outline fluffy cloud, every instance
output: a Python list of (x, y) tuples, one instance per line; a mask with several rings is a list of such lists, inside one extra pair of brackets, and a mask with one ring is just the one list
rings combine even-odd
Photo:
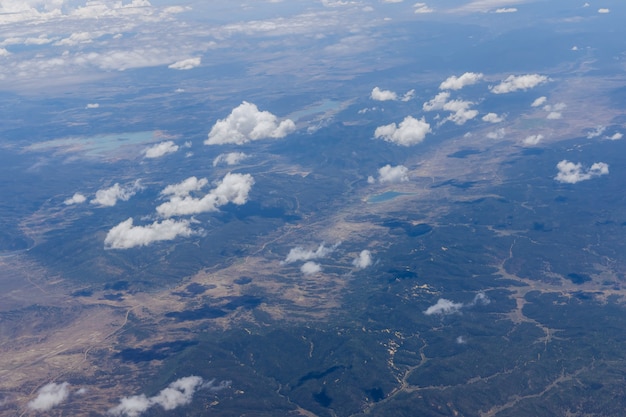
[(535, 99), (531, 105), (531, 107), (537, 107), (541, 106), (547, 101), (547, 97), (543, 96), (539, 97), (540, 98)]
[(551, 112), (545, 117), (549, 120), (557, 120), (562, 118), (562, 114), (563, 113), (554, 111), (552, 112)]
[[(253, 177), (249, 174), (239, 174), (227, 173), (214, 189), (201, 198), (195, 198), (187, 194), (173, 193), (170, 200), (158, 206), (156, 210), (163, 217), (168, 217), (186, 215), (191, 215), (206, 212), (217, 211), (219, 207), (231, 203), (238, 205), (244, 205), (247, 201), (248, 195), (254, 183)], [(190, 178), (188, 186), (200, 185)], [(175, 185), (173, 189), (181, 188), (185, 190), (185, 186), (181, 184)]]
[(80, 204), (85, 202), (86, 201), (86, 197), (82, 194), (77, 192), (72, 197), (65, 200), (64, 203), (66, 205)]
[(122, 398), (118, 405), (108, 410), (108, 414), (115, 416), (138, 417), (152, 407), (158, 405), (167, 411), (172, 410), (180, 406), (190, 404), (195, 393), (201, 389), (207, 389), (213, 392), (218, 392), (230, 386), (230, 381), (225, 381), (217, 385), (214, 384), (214, 380), (206, 382), (200, 377), (196, 376), (190, 376), (178, 379), (162, 390), (156, 395), (152, 397), (148, 397), (143, 394)]
[(474, 102), (459, 100), (449, 100), (450, 94), (447, 90), (436, 95), (434, 98), (423, 104), (423, 109), (426, 111), (442, 110), (451, 112), (450, 116), (448, 116), (444, 121), (451, 121), (458, 125), (463, 125), (465, 122), (474, 118), (478, 115), (478, 111), (469, 108)]
[(175, 62), (167, 67), (171, 69), (182, 70), (189, 70), (199, 66), (201, 63), (201, 59), (200, 57), (196, 57), (194, 58), (190, 58)]
[(417, 2), (419, 3), (415, 3), (413, 7), (415, 8), (414, 13), (419, 14), (431, 13), (435, 10), (426, 5), (428, 4), (421, 2)]
[(530, 135), (523, 139), (522, 143), (525, 145), (530, 145), (528, 146), (536, 145), (543, 140), (544, 136), (541, 134), (536, 134), (534, 135)]
[(409, 181), (408, 168), (402, 165), (392, 166), (388, 164), (378, 169), (379, 176), (378, 181), (381, 183), (396, 183), (405, 182)]
[(203, 188), (208, 184), (208, 180), (205, 178), (199, 179), (193, 176), (186, 179), (180, 183), (169, 185), (160, 192), (161, 196), (174, 196), (181, 197), (188, 196), (192, 192), (199, 191)]
[(554, 180), (563, 183), (574, 184), (586, 180), (609, 174), (609, 168), (608, 164), (601, 162), (593, 163), (589, 169), (584, 169), (581, 163), (574, 163), (566, 160), (562, 160), (556, 165), (558, 172)]
[(218, 155), (213, 161), (213, 165), (214, 167), (222, 163), (224, 163), (229, 166), (235, 165), (247, 158), (249, 156), (242, 152), (232, 152), (230, 153), (226, 153)]
[(98, 190), (96, 193), (95, 198), (90, 201), (91, 204), (96, 204), (101, 206), (110, 207), (115, 206), (118, 200), (127, 201), (139, 191), (143, 188), (137, 179), (133, 184), (125, 186), (120, 186), (120, 184), (116, 183), (112, 186), (108, 188)]
[(455, 303), (449, 300), (444, 298), (440, 298), (435, 305), (428, 307), (424, 312), (424, 314), (429, 315), (448, 315), (458, 313), (464, 307), (463, 303)]
[(65, 401), (69, 395), (69, 383), (65, 382), (61, 384), (51, 383), (45, 385), (39, 389), (37, 397), (28, 403), (28, 408), (37, 411), (48, 411)]
[(457, 90), (461, 89), (466, 86), (475, 84), (484, 78), (483, 74), (481, 73), (466, 72), (459, 77), (452, 76), (447, 79), (440, 84), (439, 89), (444, 90)]
[(619, 132), (617, 132), (612, 135), (613, 136), (608, 137), (609, 140), (619, 140), (623, 138), (623, 134)]
[(158, 158), (171, 153), (178, 151), (179, 147), (172, 141), (165, 141), (147, 148), (143, 152), (146, 158)]
[(372, 259), (371, 252), (368, 250), (362, 250), (356, 258), (354, 259), (352, 264), (358, 269), (364, 269), (372, 265)]
[(493, 123), (498, 123), (503, 121), (504, 119), (504, 117), (498, 115), (498, 114), (490, 112), (482, 117), (482, 120), (486, 122)]
[(397, 100), (398, 98), (396, 93), (392, 91), (388, 90), (380, 90), (379, 87), (374, 87), (370, 95), (371, 99), (378, 101), (388, 101)]
[(527, 74), (518, 76), (511, 75), (499, 84), (490, 88), (491, 92), (495, 94), (503, 94), (521, 90), (524, 91), (535, 87), (548, 81), (548, 77), (537, 74)]
[(284, 261), (280, 262), (283, 264), (288, 264), (300, 261), (306, 261), (323, 258), (330, 254), (338, 247), (340, 243), (338, 243), (330, 247), (326, 247), (324, 243), (321, 243), (316, 250), (305, 249), (299, 246), (291, 249)]
[(378, 127), (374, 134), (376, 138), (381, 138), (387, 141), (403, 146), (409, 146), (418, 144), (422, 142), (427, 134), (431, 132), (430, 124), (426, 122), (424, 118), (418, 120), (408, 115), (398, 126), (394, 123), (387, 125)]
[(161, 222), (155, 222), (146, 226), (134, 226), (132, 217), (110, 229), (104, 241), (105, 248), (112, 249), (127, 249), (139, 246), (147, 246), (154, 242), (161, 241), (172, 240), (180, 236), (186, 237), (190, 236), (194, 233), (190, 227), (190, 222), (187, 220), (174, 221), (176, 220), (167, 219)]
[(295, 130), (295, 123), (289, 119), (284, 120), (279, 123), (277, 117), (268, 111), (259, 111), (256, 105), (245, 101), (233, 110), (227, 118), (218, 120), (213, 127), (204, 143), (207, 145), (224, 144), (236, 144), (240, 145), (252, 141), (269, 138), (282, 138)]
[(322, 271), (321, 265), (315, 262), (311, 261), (307, 261), (302, 265), (300, 269), (303, 274), (306, 275), (313, 275), (318, 273)]

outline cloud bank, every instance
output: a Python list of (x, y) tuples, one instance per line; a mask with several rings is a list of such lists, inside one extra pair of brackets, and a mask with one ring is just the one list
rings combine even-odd
[(245, 101), (233, 110), (227, 118), (218, 120), (212, 128), (205, 143), (206, 145), (229, 144), (234, 144), (241, 145), (247, 142), (270, 138), (282, 138), (295, 131), (295, 124), (292, 120), (288, 119), (279, 122), (276, 116), (267, 111), (259, 111), (256, 105)]
[(603, 162), (599, 162), (592, 164), (590, 168), (586, 169), (579, 163), (574, 163), (566, 160), (562, 160), (556, 165), (558, 172), (554, 180), (563, 183), (573, 184), (604, 175), (609, 174), (609, 165)]

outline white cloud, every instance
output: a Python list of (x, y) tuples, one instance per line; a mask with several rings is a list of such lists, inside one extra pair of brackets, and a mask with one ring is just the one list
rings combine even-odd
[(536, 145), (543, 140), (544, 136), (541, 134), (533, 134), (535, 135), (530, 135), (523, 139), (523, 141), (522, 141), (524, 145), (530, 145), (528, 146)]
[(497, 140), (501, 139), (505, 137), (506, 131), (504, 128), (500, 128), (486, 134), (486, 136), (487, 138)]
[(405, 102), (409, 101), (414, 98), (415, 94), (415, 90), (413, 89), (412, 89), (408, 91), (399, 99), (404, 102)]
[(485, 293), (481, 291), (476, 294), (474, 298), (470, 303), (465, 305), (465, 307), (471, 307), (477, 305), (487, 305), (491, 303), (491, 301)]
[(581, 163), (574, 163), (566, 160), (562, 160), (556, 165), (558, 172), (555, 178), (558, 182), (573, 184), (586, 180), (609, 174), (609, 168), (608, 164), (601, 162), (593, 163), (589, 169), (584, 169)]
[(65, 382), (61, 384), (51, 383), (45, 385), (39, 389), (37, 397), (28, 403), (28, 408), (37, 411), (48, 411), (65, 401), (69, 395), (69, 383)]
[(610, 13), (610, 9), (606, 8), (600, 8), (599, 10), (598, 8), (598, 13), (602, 14), (606, 14)]
[(222, 163), (224, 163), (229, 166), (235, 165), (247, 158), (249, 156), (242, 152), (232, 152), (230, 153), (226, 153), (218, 155), (213, 161), (213, 165), (214, 167)]
[(199, 179), (193, 176), (186, 179), (180, 183), (169, 185), (161, 191), (160, 195), (167, 196), (176, 196), (181, 197), (188, 196), (191, 192), (198, 191), (205, 187), (208, 183), (208, 180), (205, 178)]
[(473, 109), (468, 108), (475, 103), (468, 101), (456, 100), (452, 100), (444, 104), (443, 109), (444, 110), (452, 112), (445, 120), (451, 121), (458, 125), (462, 125), (466, 122), (474, 118), (478, 115), (478, 111)]
[(554, 111), (552, 112), (551, 112), (545, 117), (549, 120), (557, 120), (562, 118), (562, 114), (563, 113)]
[(563, 102), (560, 102), (554, 105), (545, 105), (543, 108), (543, 110), (548, 111), (554, 111), (559, 112), (567, 108), (567, 104)]
[(374, 134), (376, 138), (381, 138), (387, 141), (403, 146), (409, 146), (418, 144), (422, 142), (427, 134), (431, 132), (430, 125), (426, 122), (424, 118), (418, 120), (408, 115), (398, 126), (394, 123), (387, 125), (378, 127)]
[(537, 107), (541, 106), (547, 101), (547, 97), (543, 96), (539, 97), (540, 98), (535, 99), (531, 105), (531, 107)]
[(246, 203), (250, 191), (254, 183), (254, 178), (249, 174), (227, 173), (214, 189), (201, 198), (197, 198), (187, 195), (174, 193), (170, 200), (158, 206), (156, 210), (161, 216), (166, 217), (197, 214), (207, 212), (217, 211), (219, 207), (231, 203), (238, 205), (242, 205)]
[(613, 140), (619, 140), (623, 138), (623, 134), (619, 132), (617, 132), (612, 135), (613, 136), (608, 137), (608, 139)]
[(572, 45), (571, 51), (577, 51), (579, 50), (578, 46), (574, 45), (573, 47)]
[(139, 191), (143, 188), (140, 184), (139, 179), (132, 184), (125, 186), (120, 186), (120, 184), (116, 183), (112, 186), (108, 188), (98, 190), (96, 193), (95, 198), (90, 201), (91, 204), (96, 204), (101, 206), (110, 207), (115, 206), (118, 200), (127, 201)]
[(455, 303), (449, 300), (442, 298), (440, 298), (435, 305), (428, 307), (424, 312), (424, 314), (429, 315), (448, 315), (452, 314), (459, 313), (463, 307), (463, 303)]
[(504, 117), (497, 115), (499, 114), (493, 113), (489, 113), (485, 115), (482, 118), (483, 121), (491, 123), (498, 123), (503, 121), (504, 119)]
[(358, 269), (364, 269), (372, 265), (372, 259), (371, 252), (368, 250), (362, 250), (356, 258), (354, 259), (352, 264)]
[(438, 110), (442, 110), (444, 106), (448, 101), (450, 97), (450, 93), (446, 91), (438, 93), (434, 98), (423, 104), (423, 110), (428, 111)]
[(431, 13), (435, 11), (425, 3), (422, 2), (418, 2), (413, 5), (414, 9), (415, 7), (414, 13), (419, 14)]
[(409, 181), (408, 168), (402, 165), (392, 166), (388, 164), (378, 169), (379, 175), (379, 179), (378, 179), (380, 183), (396, 183), (405, 182)]
[(284, 261), (280, 262), (283, 264), (288, 264), (300, 261), (306, 261), (323, 258), (330, 254), (338, 247), (340, 243), (338, 243), (330, 247), (326, 247), (324, 243), (321, 243), (316, 250), (304, 249), (303, 247), (299, 246), (292, 248), (286, 257)]
[(194, 58), (190, 58), (178, 61), (168, 66), (168, 68), (179, 70), (188, 70), (192, 69), (201, 65), (201, 59), (200, 57), (196, 57)]
[(598, 125), (600, 126), (598, 126), (592, 130), (587, 134), (587, 138), (590, 139), (601, 136), (604, 132), (606, 130), (606, 126)]
[(88, 103), (85, 108), (88, 109), (95, 109), (100, 107), (99, 103)]
[(86, 201), (86, 197), (82, 194), (77, 192), (72, 197), (65, 200), (64, 203), (66, 205), (81, 204), (85, 202)]
[(217, 121), (209, 133), (208, 138), (204, 143), (207, 145), (224, 144), (243, 144), (251, 141), (269, 138), (282, 138), (295, 130), (295, 123), (289, 119), (284, 120), (279, 123), (276, 116), (267, 111), (259, 111), (256, 105), (245, 101), (240, 105), (232, 110), (231, 114), (225, 119), (221, 119)]
[(178, 152), (179, 146), (172, 141), (165, 141), (147, 148), (143, 152), (146, 158), (158, 158), (168, 154)]
[(521, 90), (524, 91), (535, 87), (548, 81), (548, 77), (537, 74), (528, 74), (519, 76), (511, 75), (499, 84), (495, 86), (490, 87), (491, 92), (495, 94), (503, 94)]
[(463, 87), (475, 84), (484, 78), (483, 74), (481, 73), (466, 72), (459, 77), (452, 76), (448, 78), (440, 84), (439, 89), (444, 90), (458, 90), (463, 88)]
[(93, 42), (93, 38), (100, 36), (96, 34), (92, 34), (88, 32), (76, 32), (78, 33), (73, 33), (67, 38), (58, 41), (53, 45), (60, 46), (73, 46), (79, 44), (89, 43)]
[(168, 411), (187, 404), (191, 403), (194, 395), (199, 389), (206, 389), (214, 392), (218, 392), (230, 386), (230, 381), (224, 381), (218, 385), (214, 385), (214, 380), (206, 382), (200, 377), (196, 376), (189, 376), (178, 379), (162, 390), (156, 396), (148, 397), (144, 394), (121, 398), (119, 405), (108, 410), (108, 414), (120, 417), (138, 417), (152, 407), (157, 405)]
[(370, 95), (370, 98), (377, 101), (394, 101), (398, 99), (397, 95), (395, 92), (388, 90), (382, 90), (378, 87), (374, 87)]
[(495, 13), (513, 13), (518, 11), (518, 9), (516, 8), (499, 8), (495, 10)]
[(146, 226), (134, 226), (132, 217), (128, 219), (109, 230), (104, 241), (105, 248), (116, 249), (127, 249), (139, 246), (147, 246), (154, 242), (161, 241), (172, 240), (180, 236), (185, 237), (189, 237), (194, 233), (190, 227), (190, 222), (187, 220), (174, 221), (176, 220), (167, 219), (161, 222), (155, 222)]
[(315, 262), (311, 261), (307, 261), (302, 265), (300, 269), (303, 274), (306, 275), (313, 275), (318, 273), (322, 271), (321, 265)]

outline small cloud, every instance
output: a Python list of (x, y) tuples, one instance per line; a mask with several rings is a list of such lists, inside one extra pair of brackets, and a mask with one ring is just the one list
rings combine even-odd
[(545, 117), (549, 120), (557, 120), (562, 118), (562, 114), (563, 113), (554, 111), (552, 112), (551, 112)]
[(252, 141), (270, 138), (282, 138), (292, 132), (296, 129), (295, 123), (289, 119), (279, 122), (276, 116), (267, 111), (259, 111), (256, 105), (245, 101), (240, 105), (232, 110), (231, 114), (225, 119), (218, 120), (213, 127), (204, 143), (207, 145), (226, 144), (236, 144), (240, 145)]
[(224, 381), (219, 384), (215, 385), (213, 380), (206, 382), (200, 377), (196, 376), (189, 376), (178, 379), (162, 390), (156, 396), (148, 397), (144, 394), (121, 398), (119, 405), (108, 410), (109, 415), (121, 417), (138, 417), (152, 407), (159, 406), (167, 411), (172, 410), (178, 407), (191, 403), (194, 395), (199, 389), (205, 389), (215, 393), (230, 387), (230, 381)]
[(606, 8), (600, 8), (599, 10), (598, 8), (598, 13), (601, 14), (606, 14), (610, 13), (610, 9)]
[(394, 101), (398, 99), (397, 95), (395, 92), (388, 90), (382, 90), (378, 88), (380, 87), (374, 87), (370, 95), (370, 98), (377, 101)]
[(487, 132), (486, 136), (488, 139), (492, 139), (497, 140), (501, 139), (505, 137), (506, 131), (504, 128), (500, 128), (496, 130), (488, 133)]
[(547, 97), (543, 96), (539, 97), (540, 98), (535, 99), (531, 105), (531, 107), (539, 107), (543, 105), (547, 100)]
[(362, 250), (359, 254), (353, 261), (353, 266), (358, 269), (364, 269), (372, 265), (372, 259), (371, 252), (368, 250)]
[[(217, 186), (204, 196), (200, 198), (196, 198), (186, 194), (173, 194), (170, 200), (160, 205), (156, 208), (157, 212), (163, 217), (167, 218), (175, 216), (201, 214), (199, 213), (218, 211), (218, 207), (231, 203), (238, 205), (242, 205), (246, 203), (251, 189), (254, 184), (254, 178), (249, 174), (230, 173), (229, 171), (217, 184)], [(185, 189), (185, 185), (181, 184), (175, 185), (173, 189)], [(190, 178), (190, 182), (189, 187), (193, 185), (194, 181)]]
[(431, 132), (430, 126), (423, 117), (419, 120), (414, 118), (411, 116), (407, 116), (398, 126), (394, 123), (387, 125), (378, 127), (374, 134), (376, 138), (381, 138), (387, 141), (403, 146), (409, 146), (418, 144), (422, 142), (427, 134)]
[(88, 109), (96, 109), (100, 107), (99, 103), (88, 103), (85, 108)]
[(457, 344), (466, 344), (467, 342), (466, 338), (463, 336), (458, 336), (455, 341), (456, 341)]
[(178, 152), (179, 146), (172, 141), (165, 141), (147, 148), (143, 152), (146, 158), (158, 158), (168, 154)]
[(450, 93), (447, 91), (443, 91), (445, 92), (438, 93), (434, 98), (423, 104), (423, 110), (425, 111), (442, 110), (444, 106), (448, 101), (450, 97)]
[(566, 103), (562, 102), (560, 102), (554, 105), (545, 105), (543, 108), (543, 110), (548, 111), (561, 111), (568, 107), (567, 106)]
[(619, 132), (617, 132), (612, 135), (613, 136), (608, 137), (609, 140), (619, 140), (623, 138), (623, 134)]
[(402, 165), (395, 166), (393, 167), (388, 164), (378, 169), (379, 177), (378, 181), (381, 183), (396, 183), (405, 182), (409, 181), (408, 170), (409, 169)]
[(490, 88), (491, 92), (495, 94), (504, 94), (520, 90), (525, 91), (548, 81), (548, 77), (537, 74), (528, 74), (519, 76), (511, 75), (499, 84)]
[(423, 109), (426, 111), (441, 110), (449, 111), (452, 113), (443, 121), (451, 121), (458, 125), (462, 125), (469, 120), (474, 119), (478, 114), (478, 110), (468, 108), (475, 103), (461, 100), (448, 100), (450, 97), (450, 92), (444, 91), (435, 96), (433, 99), (423, 104)]
[(530, 135), (523, 139), (522, 143), (525, 145), (530, 145), (528, 146), (536, 145), (543, 140), (544, 136), (541, 134), (536, 134), (534, 135)]
[(63, 204), (68, 205), (81, 204), (85, 202), (87, 198), (82, 194), (77, 192), (72, 197), (65, 200)]
[(435, 305), (428, 307), (424, 312), (425, 315), (448, 315), (452, 314), (459, 313), (463, 307), (463, 303), (455, 303), (451, 301), (444, 298), (440, 298)]
[(208, 184), (208, 180), (205, 178), (199, 179), (194, 176), (192, 176), (177, 184), (169, 185), (159, 193), (163, 196), (172, 196), (183, 197), (188, 196), (191, 192), (195, 192), (200, 190)]
[(132, 217), (128, 219), (109, 230), (104, 241), (105, 248), (110, 249), (127, 249), (140, 246), (147, 246), (155, 242), (162, 241), (172, 240), (180, 236), (185, 237), (189, 237), (194, 233), (190, 227), (190, 222), (187, 220), (174, 221), (176, 220), (167, 219), (161, 222), (155, 222), (146, 226), (134, 226)]
[(578, 51), (579, 47), (578, 49), (578, 46), (574, 45), (571, 49), (571, 51)]
[(609, 174), (609, 168), (608, 164), (601, 162), (594, 163), (589, 169), (584, 169), (581, 163), (574, 163), (566, 160), (562, 160), (557, 165), (558, 174), (556, 175), (555, 180), (562, 183), (574, 184), (586, 180)]
[(439, 89), (442, 90), (459, 90), (466, 86), (472, 85), (478, 82), (483, 79), (484, 75), (480, 73), (467, 72), (458, 77), (452, 76), (448, 78), (440, 84)]
[(249, 157), (245, 153), (241, 152), (232, 152), (230, 153), (226, 153), (218, 155), (213, 161), (213, 167), (223, 163), (229, 166), (235, 165)]
[(514, 13), (518, 11), (518, 9), (516, 8), (499, 8), (495, 10), (495, 13)]
[(590, 139), (601, 136), (604, 132), (606, 130), (606, 126), (599, 125), (588, 133), (586, 137), (588, 138), (586, 139)]
[(300, 261), (306, 261), (323, 258), (330, 254), (338, 247), (340, 243), (338, 243), (330, 247), (326, 247), (324, 243), (321, 243), (316, 250), (305, 249), (299, 246), (291, 249), (284, 261), (280, 262), (283, 264), (288, 264)]
[(322, 269), (321, 265), (315, 262), (311, 261), (307, 261), (302, 265), (300, 269), (303, 274), (306, 275), (313, 275), (318, 273), (322, 271)]
[(45, 385), (39, 389), (37, 397), (28, 403), (28, 408), (37, 411), (48, 411), (65, 401), (69, 395), (69, 383), (65, 382), (61, 384), (51, 383)]
[(428, 4), (422, 2), (418, 2), (413, 5), (414, 9), (415, 7), (414, 13), (419, 14), (431, 13), (435, 10), (426, 5)]
[(125, 186), (120, 186), (120, 184), (116, 183), (112, 186), (107, 188), (98, 190), (96, 193), (95, 198), (90, 201), (91, 204), (95, 204), (106, 207), (111, 207), (116, 205), (118, 200), (127, 201), (139, 191), (144, 188), (140, 185), (139, 179), (132, 184)]
[(413, 89), (412, 89), (408, 91), (399, 99), (403, 102), (407, 102), (414, 98), (415, 94), (415, 90)]
[(200, 57), (196, 57), (194, 58), (190, 58), (175, 62), (167, 67), (171, 69), (182, 70), (188, 70), (192, 69), (201, 65), (201, 59)]
[(491, 123), (499, 123), (503, 121), (504, 119), (504, 117), (502, 117), (495, 113), (489, 113), (485, 115), (482, 118), (483, 121)]
[(488, 297), (484, 292), (478, 292), (475, 296), (471, 303), (465, 305), (465, 307), (470, 307), (478, 305), (487, 305), (491, 303), (491, 301)]

